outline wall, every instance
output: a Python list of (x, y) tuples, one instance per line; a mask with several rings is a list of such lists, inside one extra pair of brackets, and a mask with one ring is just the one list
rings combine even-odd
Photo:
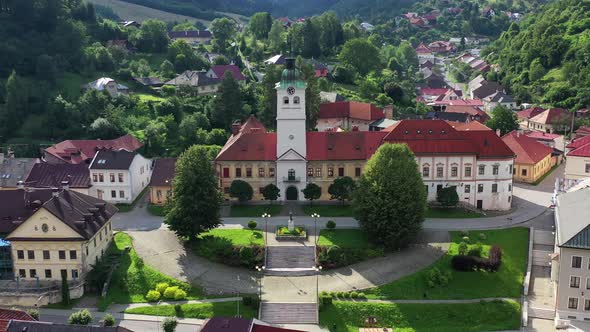
[[(149, 194), (150, 196), (150, 200), (151, 204), (164, 205), (167, 200), (168, 196), (172, 194), (172, 187), (170, 186), (150, 186)], [(158, 192), (160, 192), (160, 196), (158, 196)]]
[(590, 164), (590, 157), (566, 156), (565, 177), (567, 179), (582, 179), (590, 177), (590, 173), (585, 172), (585, 168), (586, 164)]
[[(89, 191), (90, 195), (99, 198), (98, 191), (100, 189), (103, 193), (102, 199), (109, 202), (116, 203), (131, 203), (139, 194), (143, 189), (149, 185), (152, 170), (151, 167), (151, 160), (145, 158), (138, 153), (134, 158), (128, 170), (90, 170), (90, 174), (92, 185)], [(94, 181), (95, 173), (99, 179), (99, 174), (103, 174), (104, 182)], [(119, 174), (123, 174), (123, 181), (119, 183)], [(110, 181), (110, 174), (114, 174), (114, 182)], [(111, 196), (114, 189), (116, 197)], [(125, 193), (121, 198), (120, 191)]]
[[(62, 302), (61, 289), (59, 289), (43, 293), (20, 294), (14, 293), (4, 293), (0, 294), (0, 305), (8, 307), (14, 306), (29, 307), (38, 307), (45, 306), (52, 303), (57, 303)], [(76, 299), (81, 298), (84, 294), (84, 283), (70, 286), (70, 299)]]
[[(216, 162), (216, 171), (219, 179), (220, 187), (226, 199), (230, 199), (229, 194), (229, 188), (233, 180), (239, 179), (247, 182), (253, 187), (253, 200), (263, 200), (264, 198), (260, 191), (260, 189), (271, 183), (276, 185), (276, 162), (258, 161), (223, 161), (221, 162)], [(229, 177), (223, 177), (223, 168), (229, 168)], [(252, 168), (252, 176), (247, 178), (246, 174), (246, 168)], [(241, 177), (236, 177), (236, 168), (240, 168), (242, 173)], [(264, 176), (259, 176), (259, 168), (264, 169)], [(274, 171), (275, 175), (269, 176), (271, 167)], [(285, 193), (281, 193), (282, 196)]]
[[(514, 180), (519, 182), (532, 183), (536, 181), (540, 178), (552, 168), (555, 164), (557, 160), (551, 157), (551, 154), (548, 154), (547, 156), (536, 164), (533, 165), (529, 164), (523, 164), (515, 163), (514, 172)], [(523, 170), (526, 170), (526, 175), (523, 175)]]
[[(328, 191), (329, 187), (338, 176), (338, 172), (339, 168), (344, 168), (344, 176), (352, 177), (355, 181), (360, 178), (355, 176), (356, 168), (361, 168), (361, 175), (367, 161), (363, 160), (350, 160), (348, 161), (332, 161), (328, 162), (322, 161), (312, 161), (307, 163), (308, 170), (312, 167), (314, 175), (313, 177), (308, 176), (308, 181), (316, 184), (321, 187), (321, 200), (329, 201), (331, 197)], [(333, 167), (333, 176), (328, 176), (328, 169)], [(316, 176), (318, 167), (321, 171), (321, 176)]]
[(340, 127), (345, 130), (350, 130), (354, 127), (357, 126), (359, 131), (369, 131), (369, 125), (375, 121), (370, 121), (358, 119), (350, 118), (326, 118), (324, 119), (318, 119), (316, 127), (317, 131), (325, 131), (328, 129)]
[[(587, 278), (590, 283), (590, 251), (588, 250), (565, 248), (561, 247), (560, 256), (558, 288), (557, 292), (558, 296), (556, 309), (560, 319), (571, 319), (584, 320), (584, 318), (590, 319), (590, 311), (584, 310), (584, 300), (590, 300), (590, 290), (587, 289)], [(582, 256), (582, 261), (581, 268), (571, 268), (572, 256)], [(581, 278), (580, 283), (580, 288), (570, 288), (570, 276), (577, 276)], [(573, 297), (578, 298), (578, 310), (568, 308), (568, 297)]]

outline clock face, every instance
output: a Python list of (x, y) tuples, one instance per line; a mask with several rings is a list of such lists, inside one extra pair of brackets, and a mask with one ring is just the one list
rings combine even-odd
[(289, 95), (293, 95), (295, 92), (295, 88), (291, 86), (287, 88), (287, 92)]

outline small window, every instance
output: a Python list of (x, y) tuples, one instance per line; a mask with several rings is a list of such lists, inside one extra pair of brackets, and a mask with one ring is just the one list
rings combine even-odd
[(284, 97), (283, 100), (283, 104), (287, 105), (288, 103), (289, 105), (289, 98), (288, 97)]
[(584, 308), (585, 311), (590, 311), (590, 299), (585, 299)]
[(444, 171), (442, 166), (438, 166), (437, 169), (437, 177), (442, 178), (440, 177), (444, 177), (443, 176)]
[(238, 167), (235, 170), (236, 177), (241, 177), (242, 175), (242, 169)]
[(121, 198), (125, 198), (125, 191), (121, 190), (119, 192), (119, 197)]
[(265, 177), (265, 168), (261, 167), (258, 170), (258, 177)]
[(451, 177), (457, 177), (458, 175), (458, 167), (454, 166), (452, 166), (451, 169)]
[(269, 168), (269, 177), (274, 177), (275, 175), (275, 168)]
[(229, 178), (230, 176), (230, 169), (228, 167), (224, 167), (223, 170), (223, 178)]
[(300, 102), (300, 98), (297, 96), (295, 96), (293, 100), (294, 105), (295, 104), (299, 104)]
[(24, 269), (19, 269), (19, 277), (22, 278), (26, 278), (26, 270)]
[(527, 176), (527, 169), (522, 169), (521, 173), (523, 177), (524, 176)]
[(37, 276), (37, 274), (36, 269), (31, 269), (29, 270), (30, 278), (36, 278)]
[(75, 250), (70, 250), (70, 259), (74, 260), (77, 259), (77, 251)]
[(422, 170), (422, 176), (425, 177), (429, 177), (429, 168), (428, 166), (424, 166)]
[(20, 259), (24, 259), (24, 251), (22, 250), (17, 250), (17, 258)]
[(343, 171), (345, 171), (343, 167), (339, 167), (338, 170), (338, 175), (339, 177), (343, 177), (345, 172)]
[(248, 167), (250, 168), (246, 168), (246, 177), (250, 178), (251, 176), (252, 178), (252, 168)]
[(76, 269), (72, 269), (71, 271), (71, 275), (72, 279), (77, 279), (79, 275), (78, 274), (78, 270)]
[(94, 246), (96, 249), (97, 243), (97, 241), (95, 237), (93, 243), (94, 241)]
[(89, 254), (89, 249), (87, 245), (85, 249), (86, 255), (87, 257)]
[(318, 167), (315, 170), (315, 177), (320, 177), (321, 179), (322, 175), (322, 168)]
[(115, 182), (115, 174), (113, 173), (108, 174), (110, 175), (110, 182), (113, 183)]
[(571, 267), (574, 268), (581, 268), (582, 262), (582, 257), (578, 256), (572, 256), (572, 260)]
[(585, 164), (585, 173), (590, 173), (590, 164), (586, 163), (588, 164)]
[(478, 174), (480, 175), (484, 175), (485, 173), (485, 165), (479, 165), (478, 168)]
[(571, 276), (570, 279), (570, 288), (580, 288), (580, 277), (576, 276)]
[(482, 184), (478, 184), (478, 193), (482, 193), (484, 189), (484, 185)]
[(35, 258), (35, 252), (32, 250), (28, 250), (27, 253), (27, 258), (31, 260), (34, 260)]
[(571, 297), (569, 298), (568, 299), (568, 308), (571, 309), (577, 310), (578, 308), (578, 298)]
[(66, 254), (65, 250), (59, 250), (58, 252), (58, 256), (60, 260), (65, 260), (66, 258)]
[(332, 167), (328, 167), (328, 169), (327, 176), (329, 177), (333, 177), (334, 175), (334, 168)]
[(50, 258), (50, 251), (48, 250), (44, 250), (43, 253), (43, 259), (45, 260), (49, 260)]
[(361, 167), (356, 167), (355, 170), (355, 177), (360, 177), (361, 175)]
[(52, 277), (52, 270), (50, 269), (45, 269), (45, 278), (47, 279), (51, 279)]
[(465, 185), (464, 188), (464, 192), (466, 193), (470, 193), (470, 187), (472, 186), (468, 185)]
[(112, 198), (116, 198), (116, 190), (112, 190), (111, 192), (111, 196)]
[(122, 173), (118, 173), (118, 182), (124, 182), (124, 174)]
[(498, 185), (494, 183), (493, 185), (492, 183), (492, 193), (497, 193), (498, 191)]
[(100, 183), (104, 182), (104, 176), (101, 172), (99, 175), (99, 182), (102, 182)]
[(92, 176), (93, 176), (93, 182), (98, 182), (98, 176), (95, 172)]
[(311, 167), (307, 169), (307, 176), (309, 177), (313, 177), (314, 175), (314, 169)]
[(465, 177), (471, 177), (471, 173), (472, 171), (471, 166), (466, 166), (465, 169), (464, 174), (465, 172)]
[(499, 167), (498, 165), (494, 165), (493, 168), (493, 175), (498, 175), (499, 173)]
[(512, 186), (510, 183), (508, 186), (508, 192), (511, 192), (512, 190)]

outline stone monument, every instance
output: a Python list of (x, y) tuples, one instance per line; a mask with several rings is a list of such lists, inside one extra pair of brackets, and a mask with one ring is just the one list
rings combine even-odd
[(288, 228), (289, 232), (293, 232), (294, 230), (294, 226), (295, 228), (293, 218), (292, 211), (289, 212)]

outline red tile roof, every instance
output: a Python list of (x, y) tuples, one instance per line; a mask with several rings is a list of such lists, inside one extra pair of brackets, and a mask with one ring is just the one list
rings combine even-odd
[(383, 139), (388, 133), (380, 131), (371, 132), (365, 131), (351, 131), (349, 132), (308, 132), (306, 141), (307, 145), (307, 160), (365, 160), (369, 159), (382, 143)]
[(559, 108), (553, 108), (551, 109), (545, 110), (545, 111), (531, 118), (530, 117), (530, 121), (537, 123), (548, 124), (553, 124), (555, 121), (564, 116), (567, 116), (567, 111), (563, 109)]
[(587, 136), (583, 137), (574, 139), (571, 143), (567, 145), (567, 148), (571, 149), (575, 149), (583, 146), (590, 143), (590, 136)]
[(175, 170), (176, 158), (159, 158), (154, 161), (154, 167), (151, 178), (150, 182), (150, 186), (161, 186), (170, 187), (174, 178), (175, 174)]
[(210, 67), (212, 68), (211, 69), (219, 79), (223, 78), (226, 71), (229, 71), (232, 75), (235, 80), (242, 81), (246, 79), (242, 73), (241, 72), (238, 66), (234, 65), (215, 65)]
[(218, 160), (229, 160), (276, 161), (276, 143), (277, 145), (276, 133), (268, 133), (264, 125), (254, 116), (250, 116), (246, 122), (241, 127), (238, 133), (230, 137), (215, 159)]
[(337, 118), (350, 118), (371, 121), (385, 118), (383, 110), (372, 104), (353, 101), (340, 101), (342, 102), (326, 103), (320, 104), (318, 119)]
[[(427, 46), (422, 43), (415, 49), (415, 50), (417, 54), (431, 54), (432, 52)], [(412, 22), (412, 19), (410, 19), (410, 22)], [(423, 20), (419, 19), (417, 20), (421, 21)]]
[(35, 319), (31, 316), (25, 312), (20, 310), (4, 309), (0, 309), (0, 332), (6, 332), (9, 324), (10, 320), (31, 321), (35, 321)]
[(567, 154), (568, 158), (570, 156), (586, 157), (590, 157), (590, 143), (588, 143), (584, 145), (575, 149), (576, 150), (571, 151)]
[(502, 141), (504, 141), (516, 155), (515, 163), (526, 164), (536, 164), (551, 154), (553, 150), (549, 147), (517, 131), (512, 131), (502, 137)]
[(463, 123), (459, 123), (461, 122), (455, 123), (450, 123), (454, 128), (460, 131), (491, 131), (492, 129), (486, 126), (480, 122), (478, 121), (469, 121), (471, 122)]
[(441, 88), (421, 88), (420, 91), (420, 95), (445, 95), (451, 89)]
[(560, 137), (560, 135), (556, 134), (547, 133), (543, 132), (533, 131), (528, 131), (530, 132), (526, 132), (525, 135), (531, 138), (538, 140), (553, 140)]
[(489, 115), (478, 107), (474, 106), (464, 105), (448, 105), (445, 110), (446, 112), (461, 113), (465, 113), (469, 114), (472, 118), (473, 119), (481, 122), (485, 122), (490, 118)]
[(65, 162), (73, 164), (79, 164), (93, 158), (97, 151), (104, 149), (135, 151), (143, 146), (141, 142), (131, 135), (126, 135), (116, 139), (110, 140), (66, 140), (45, 149), (45, 152)]
[(442, 105), (461, 106), (473, 106), (482, 107), (483, 105), (483, 101), (479, 99), (458, 99), (454, 100), (448, 100), (438, 101), (434, 104), (438, 105)]
[(300, 330), (295, 330), (282, 328), (271, 326), (255, 324), (254, 323), (251, 332), (304, 332)]
[(546, 110), (540, 107), (532, 107), (534, 108), (530, 108), (517, 112), (517, 116), (518, 118), (527, 119), (534, 117), (539, 114), (545, 111)]

